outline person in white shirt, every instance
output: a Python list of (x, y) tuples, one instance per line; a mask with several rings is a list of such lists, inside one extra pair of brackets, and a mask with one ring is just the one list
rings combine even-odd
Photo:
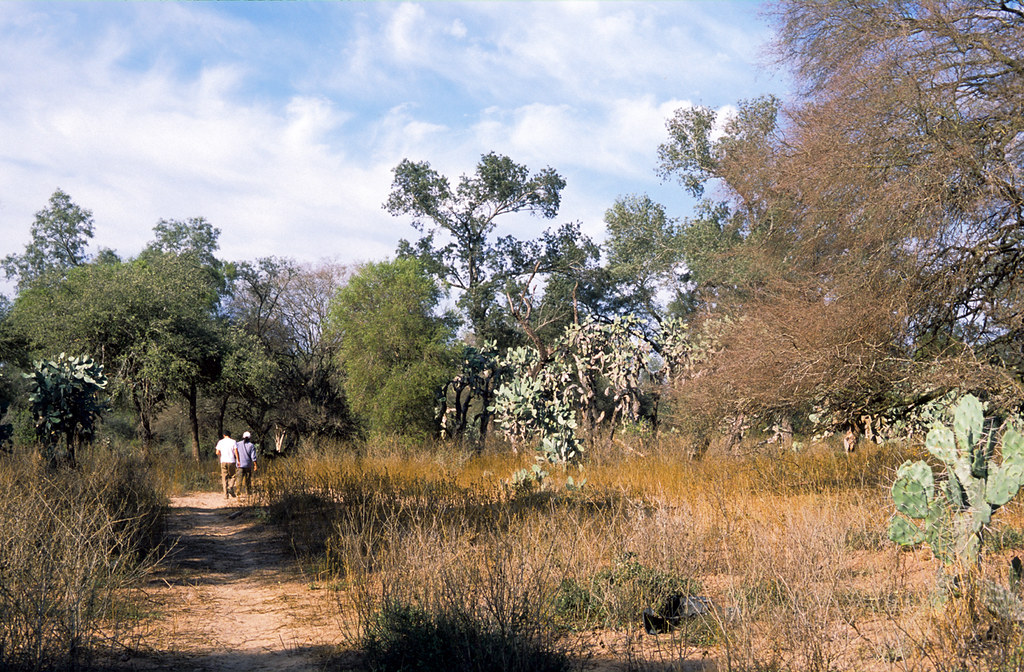
[(236, 467), (236, 459), (234, 451), (235, 442), (226, 430), (222, 439), (216, 444), (215, 451), (220, 460), (221, 476), (225, 500), (235, 495), (233, 485)]

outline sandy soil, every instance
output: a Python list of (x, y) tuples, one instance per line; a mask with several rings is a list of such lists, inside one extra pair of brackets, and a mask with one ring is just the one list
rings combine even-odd
[(318, 669), (325, 655), (334, 651), (342, 636), (328, 598), (304, 578), (274, 527), (258, 520), (255, 509), (240, 505), (237, 499), (225, 500), (221, 493), (196, 493), (173, 499), (168, 523), (170, 539), (177, 541), (147, 587), (154, 615), (142, 637), (143, 649), (126, 662), (128, 668), (140, 670), (238, 671), (264, 670), (279, 671)]

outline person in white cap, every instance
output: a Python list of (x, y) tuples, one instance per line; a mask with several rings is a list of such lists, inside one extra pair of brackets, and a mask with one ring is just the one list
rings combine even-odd
[(234, 444), (234, 452), (237, 469), (235, 488), (240, 493), (242, 484), (244, 484), (247, 496), (251, 498), (252, 490), (252, 474), (257, 468), (257, 451), (255, 446), (252, 442), (250, 432), (245, 431), (242, 436), (242, 440)]

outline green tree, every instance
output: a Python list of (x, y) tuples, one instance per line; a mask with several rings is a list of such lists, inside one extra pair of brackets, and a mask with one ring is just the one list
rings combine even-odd
[(190, 258), (208, 273), (211, 285), (218, 293), (224, 293), (227, 288), (227, 273), (230, 269), (216, 256), (219, 244), (220, 229), (213, 226), (203, 217), (194, 217), (184, 220), (160, 219), (153, 229), (154, 237), (139, 256), (144, 259), (152, 255), (165, 255), (169, 254)]
[(671, 293), (677, 305), (685, 301), (685, 282), (688, 278), (685, 269), (679, 221), (667, 216), (663, 206), (655, 202), (647, 195), (630, 195), (618, 199), (606, 213), (604, 220), (607, 227), (607, 236), (604, 246), (607, 257), (607, 267), (612, 280), (618, 286), (622, 304), (627, 311), (642, 317), (649, 317), (659, 321), (666, 313), (666, 306), (659, 304), (659, 292)]
[(10, 318), (13, 308), (13, 304), (6, 296), (0, 295), (0, 368), (27, 368), (29, 364), (28, 345), (23, 336), (18, 332)]
[(537, 273), (548, 273), (566, 267), (566, 254), (575, 248), (596, 257), (588, 248), (589, 241), (581, 240), (578, 228), (568, 225), (536, 241), (521, 241), (512, 236), (495, 237), (500, 218), (513, 213), (524, 212), (550, 219), (557, 215), (565, 180), (550, 167), (531, 175), (526, 167), (505, 156), (490, 153), (482, 156), (474, 175), (461, 177), (456, 187), (427, 163), (404, 160), (395, 168), (391, 192), (384, 208), (393, 215), (412, 215), (413, 225), (422, 235), (416, 243), (401, 242), (398, 256), (419, 258), (425, 269), (446, 285), (460, 291), (458, 302), (477, 341), (493, 340), (508, 341), (508, 320), (503, 316), (506, 296), (515, 280)]
[(281, 364), (274, 354), (266, 349), (256, 336), (233, 324), (227, 329), (222, 342), (222, 364), (219, 375), (209, 389), (218, 402), (217, 424), (219, 433), (223, 435), (226, 415), (230, 404), (234, 415), (258, 436), (268, 436), (275, 409), (279, 408), (283, 396), (289, 392), (282, 379)]
[(214, 268), (221, 268), (222, 262), (215, 256), (219, 246), (220, 229), (212, 226), (204, 217), (193, 217), (185, 220), (162, 219), (153, 227), (154, 239), (147, 245), (147, 250), (159, 253), (169, 253), (181, 255), (194, 255), (201, 264)]
[(4, 258), (2, 265), (7, 278), (16, 278), (19, 291), (51, 272), (60, 274), (87, 261), (86, 248), (88, 241), (93, 235), (93, 223), (92, 212), (76, 205), (64, 191), (57, 189), (50, 198), (48, 207), (36, 213), (31, 229), (31, 239), (21, 255), (11, 254)]
[[(70, 270), (60, 283), (37, 283), (18, 295), (11, 314), (12, 328), (29, 342), (32, 351), (46, 357), (68, 350), (93, 351), (111, 377), (111, 392), (116, 398), (128, 402), (138, 414), (144, 444), (149, 445), (153, 438), (152, 419), (177, 395), (191, 402), (193, 389), (197, 390), (202, 381), (216, 374), (219, 364), (218, 324), (213, 311), (216, 300), (207, 272), (191, 259), (170, 254), (125, 262), (81, 265)], [(193, 452), (198, 457), (198, 441), (193, 421)]]
[(14, 381), (8, 372), (28, 366), (27, 344), (24, 339), (19, 337), (12, 328), (9, 318), (13, 306), (6, 296), (0, 295), (0, 452), (7, 447), (13, 434), (13, 425), (7, 421), (7, 414), (11, 404), (18, 396)]
[(374, 432), (422, 435), (437, 434), (436, 408), (441, 388), (452, 375), (450, 350), (453, 334), (452, 318), (434, 315), (442, 294), (436, 282), (427, 275), (419, 262), (412, 258), (366, 264), (338, 293), (331, 307), (330, 325), (340, 338), (339, 356), (346, 375), (345, 388), (352, 407)]
[(290, 260), (267, 257), (252, 261), (236, 262), (226, 310), (230, 323), (224, 367), (215, 392), (218, 399), (218, 434), (222, 434), (229, 405), (244, 424), (264, 436), (276, 419), (272, 417), (276, 409), (282, 409), (284, 400), (297, 392), (289, 386), (286, 374), (291, 353), (292, 333), (284, 318), (283, 311), (286, 295), (301, 269)]
[(193, 457), (198, 460), (200, 456), (200, 444), (198, 410), (200, 387), (213, 385), (220, 375), (224, 351), (228, 342), (225, 332), (226, 325), (215, 318), (222, 296), (227, 290), (224, 264), (216, 256), (220, 231), (201, 216), (184, 220), (160, 219), (153, 229), (154, 238), (140, 256), (138, 262), (152, 264), (158, 269), (172, 264), (184, 267), (191, 267), (204, 274), (209, 290), (200, 305), (200, 319), (184, 321), (181, 331), (166, 333), (170, 348), (164, 352), (161, 360), (166, 368), (164, 380), (186, 402), (191, 436)]

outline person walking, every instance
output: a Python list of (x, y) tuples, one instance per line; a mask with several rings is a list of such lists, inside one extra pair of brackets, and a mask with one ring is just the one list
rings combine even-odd
[(241, 493), (241, 485), (244, 484), (247, 497), (252, 497), (252, 473), (258, 469), (257, 460), (257, 451), (255, 446), (252, 442), (250, 432), (245, 431), (242, 436), (242, 440), (234, 444), (234, 453), (237, 467), (236, 484), (236, 490)]
[(222, 439), (216, 444), (215, 451), (220, 460), (221, 476), (225, 500), (235, 495), (234, 488), (234, 481), (236, 469), (235, 442), (226, 430)]

